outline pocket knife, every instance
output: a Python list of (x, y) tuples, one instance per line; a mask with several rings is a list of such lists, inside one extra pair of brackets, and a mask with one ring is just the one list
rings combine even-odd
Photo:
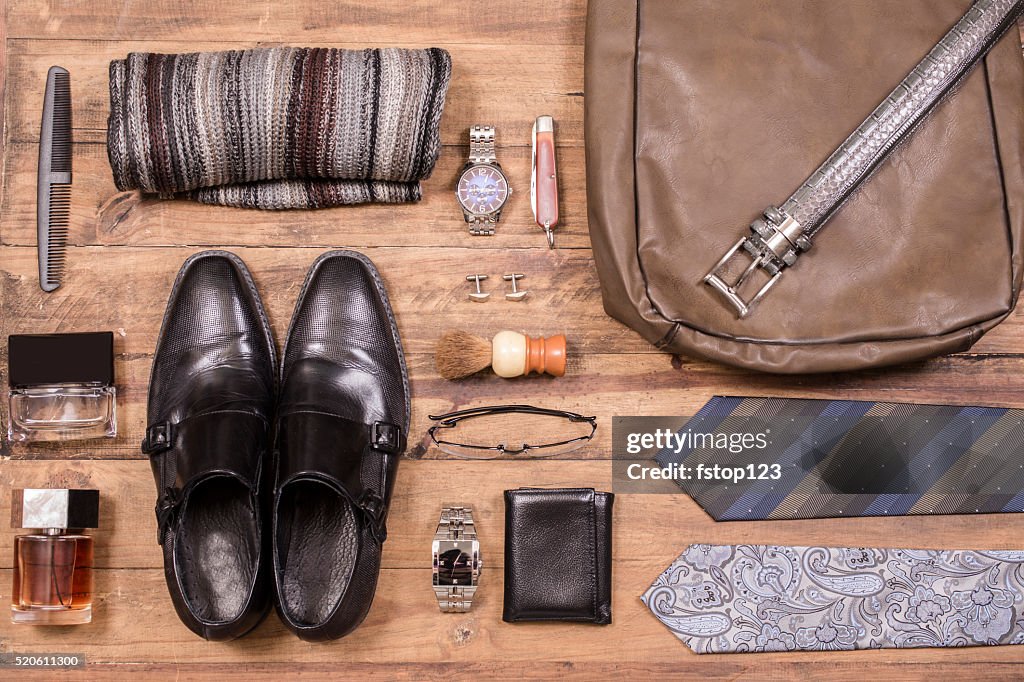
[(533, 129), (532, 143), (531, 205), (535, 221), (545, 232), (550, 249), (555, 247), (553, 231), (558, 223), (558, 193), (554, 136), (554, 122), (552, 116), (541, 116), (536, 119)]

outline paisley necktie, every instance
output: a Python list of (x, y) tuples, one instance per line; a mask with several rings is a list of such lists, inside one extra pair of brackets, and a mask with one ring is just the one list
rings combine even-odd
[(976, 646), (1024, 643), (1024, 551), (927, 550), (691, 544), (640, 598), (677, 637), (697, 653)]

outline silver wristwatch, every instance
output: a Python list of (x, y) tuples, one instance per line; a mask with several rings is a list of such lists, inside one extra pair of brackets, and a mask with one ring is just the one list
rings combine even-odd
[(433, 587), (441, 612), (465, 613), (471, 608), (482, 568), (482, 560), (471, 508), (460, 506), (444, 506), (432, 545), (433, 563)]
[(495, 130), (493, 126), (474, 125), (470, 129), (469, 134), (470, 142), (469, 159), (460, 176), (456, 190), (456, 196), (463, 211), (471, 236), (486, 236), (493, 235), (502, 210), (512, 192), (507, 179), (496, 159), (495, 148)]

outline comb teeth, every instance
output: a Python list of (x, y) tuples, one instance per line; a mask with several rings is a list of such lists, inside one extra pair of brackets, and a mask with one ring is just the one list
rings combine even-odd
[(37, 183), (37, 221), (39, 284), (44, 291), (51, 292), (61, 285), (65, 271), (70, 219), (72, 170), (72, 111), (69, 73), (60, 66), (52, 66), (47, 75), (39, 142), (39, 159)]
[(49, 210), (50, 220), (47, 238), (47, 258), (45, 264), (45, 279), (48, 284), (59, 286), (63, 279), (66, 260), (66, 251), (69, 227), (71, 192), (71, 184), (52, 184), (49, 189)]
[(51, 170), (57, 172), (72, 172), (72, 116), (70, 84), (70, 75), (65, 72), (55, 72), (53, 76), (53, 125), (51, 135)]

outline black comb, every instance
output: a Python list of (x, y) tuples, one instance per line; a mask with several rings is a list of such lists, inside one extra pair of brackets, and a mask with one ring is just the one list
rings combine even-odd
[(64, 275), (70, 211), (72, 172), (72, 113), (69, 72), (62, 67), (53, 66), (48, 70), (40, 135), (37, 186), (37, 226), (39, 273), (40, 286), (44, 291), (51, 292), (60, 286)]

